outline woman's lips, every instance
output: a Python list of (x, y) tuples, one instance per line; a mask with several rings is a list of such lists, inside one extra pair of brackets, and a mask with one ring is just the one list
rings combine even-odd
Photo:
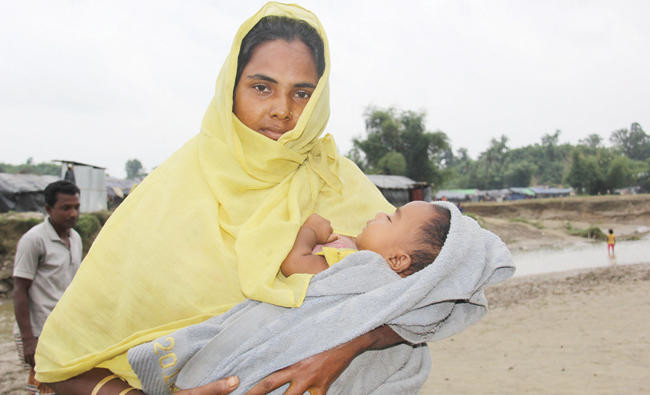
[(262, 128), (263, 129), (258, 130), (258, 132), (274, 140), (278, 140), (286, 131), (279, 130), (275, 130)]

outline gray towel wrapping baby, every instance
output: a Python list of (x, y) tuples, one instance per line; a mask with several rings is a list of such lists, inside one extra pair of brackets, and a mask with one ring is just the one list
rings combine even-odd
[[(424, 342), (435, 341), (456, 334), (477, 321), (487, 312), (487, 301), (483, 291), (486, 286), (500, 282), (513, 275), (514, 269), (508, 249), (496, 235), (482, 228), (472, 219), (461, 214), (453, 204), (446, 202), (435, 202), (451, 211), (450, 231), (440, 254), (432, 264), (411, 276), (402, 278), (392, 271), (381, 256), (371, 251), (354, 253), (329, 269), (314, 276), (310, 284), (303, 305), (298, 308), (285, 308), (251, 300), (243, 302), (223, 314), (133, 348), (128, 353), (129, 362), (139, 378), (146, 394), (168, 394), (172, 385), (182, 389), (197, 387), (230, 375), (238, 375), (241, 381), (236, 393), (243, 393), (269, 374), (325, 350), (332, 348), (386, 324), (408, 342), (381, 350), (367, 351), (356, 357), (327, 391), (333, 394), (376, 394), (417, 393), (432, 367), (429, 352)], [(284, 393), (286, 384), (272, 393)]]

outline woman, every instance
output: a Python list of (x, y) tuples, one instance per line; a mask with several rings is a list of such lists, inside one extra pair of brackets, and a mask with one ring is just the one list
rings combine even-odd
[[(315, 212), (331, 220), (336, 232), (356, 235), (375, 212), (392, 209), (368, 179), (350, 161), (338, 155), (332, 136), (321, 137), (329, 115), (329, 55), (324, 30), (315, 16), (301, 7), (270, 3), (242, 25), (234, 40), (232, 49), (218, 77), (216, 92), (203, 120), (201, 132), (152, 173), (114, 213), (95, 242), (70, 288), (46, 323), (37, 352), (37, 379), (52, 383), (60, 393), (86, 393), (113, 372), (138, 389), (140, 383), (126, 362), (126, 349), (222, 313), (247, 298), (295, 308), (302, 303), (311, 275), (297, 274), (286, 278), (277, 272), (305, 218)], [(383, 327), (275, 373), (257, 385), (251, 392), (264, 393), (291, 381), (290, 393), (324, 392), (355, 356), (366, 349), (391, 345), (403, 341), (390, 328)], [(100, 394), (117, 393), (129, 388), (125, 382), (108, 379)], [(227, 393), (223, 380), (204, 390)]]

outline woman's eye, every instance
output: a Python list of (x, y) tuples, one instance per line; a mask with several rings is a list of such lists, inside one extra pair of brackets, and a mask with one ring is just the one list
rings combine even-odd
[(253, 89), (254, 89), (259, 93), (268, 93), (270, 90), (266, 85), (262, 84), (255, 84), (257, 85), (253, 85)]
[(308, 99), (311, 97), (311, 93), (307, 91), (297, 91), (295, 94), (296, 97), (300, 99)]

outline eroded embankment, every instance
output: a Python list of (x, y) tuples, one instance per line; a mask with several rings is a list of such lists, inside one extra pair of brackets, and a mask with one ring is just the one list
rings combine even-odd
[(464, 205), (465, 211), (487, 217), (514, 218), (524, 218), (532, 220), (564, 220), (596, 223), (603, 222), (623, 223), (644, 225), (650, 222), (650, 194), (633, 195), (578, 197), (521, 200), (520, 201), (468, 203)]

